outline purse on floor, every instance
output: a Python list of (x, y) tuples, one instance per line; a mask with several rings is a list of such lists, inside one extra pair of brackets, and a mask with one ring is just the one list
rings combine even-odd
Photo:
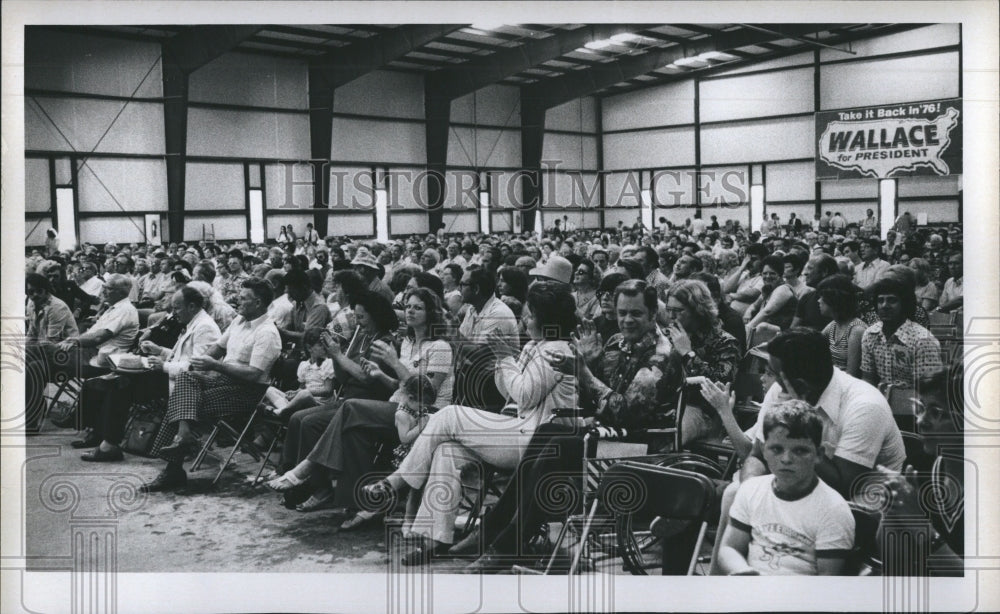
[(137, 403), (132, 406), (128, 421), (124, 430), (123, 440), (121, 446), (125, 452), (150, 458), (150, 453), (164, 418), (166, 410), (166, 405), (164, 399), (147, 403)]

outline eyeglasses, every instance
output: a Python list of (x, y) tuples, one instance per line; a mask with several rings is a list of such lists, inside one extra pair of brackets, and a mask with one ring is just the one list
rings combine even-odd
[(663, 309), (667, 312), (672, 315), (680, 314), (686, 312), (686, 307), (670, 307), (668, 306)]

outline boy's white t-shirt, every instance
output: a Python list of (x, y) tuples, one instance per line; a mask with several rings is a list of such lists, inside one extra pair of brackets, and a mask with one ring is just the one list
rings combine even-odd
[(751, 536), (747, 558), (748, 564), (763, 575), (817, 575), (816, 557), (831, 556), (844, 557), (854, 545), (855, 522), (848, 504), (838, 492), (820, 480), (810, 494), (794, 501), (783, 500), (774, 494), (772, 487), (775, 476), (771, 474), (750, 478), (740, 485), (730, 511), (730, 522), (735, 526), (749, 532)]

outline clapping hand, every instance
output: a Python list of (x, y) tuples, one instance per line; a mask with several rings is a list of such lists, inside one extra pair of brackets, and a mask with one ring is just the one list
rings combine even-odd
[(379, 377), (383, 373), (379, 366), (375, 362), (362, 358), (361, 363), (362, 370), (368, 379), (373, 380)]
[(325, 331), (321, 335), (320, 339), (329, 356), (335, 358), (342, 354), (342, 351), (339, 343), (333, 339), (329, 332)]
[(600, 337), (599, 337), (596, 326), (592, 319), (584, 319), (577, 328), (574, 338), (581, 357), (585, 362), (589, 363), (598, 357), (602, 350)]
[(554, 370), (560, 373), (568, 375), (577, 375), (577, 366), (579, 358), (577, 349), (573, 348), (569, 354), (563, 352), (549, 351), (545, 352), (544, 356)]
[(494, 330), (487, 338), (487, 343), (497, 360), (516, 355), (517, 351), (509, 342), (505, 335), (498, 330)]
[(700, 384), (702, 397), (721, 415), (732, 414), (735, 404), (735, 394), (728, 383), (724, 386), (719, 385), (704, 377)]
[(384, 341), (379, 340), (373, 342), (371, 347), (370, 356), (376, 361), (378, 361), (392, 365), (397, 358), (394, 348), (388, 343)]

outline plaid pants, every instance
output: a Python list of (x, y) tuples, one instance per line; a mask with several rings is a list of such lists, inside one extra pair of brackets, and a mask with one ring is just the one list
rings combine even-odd
[(172, 442), (178, 431), (178, 420), (202, 421), (240, 414), (249, 414), (261, 400), (266, 389), (266, 384), (250, 383), (238, 380), (217, 372), (186, 372), (178, 375), (173, 391), (170, 395), (166, 414), (153, 446), (152, 454), (166, 460), (172, 460), (159, 454), (161, 448)]

